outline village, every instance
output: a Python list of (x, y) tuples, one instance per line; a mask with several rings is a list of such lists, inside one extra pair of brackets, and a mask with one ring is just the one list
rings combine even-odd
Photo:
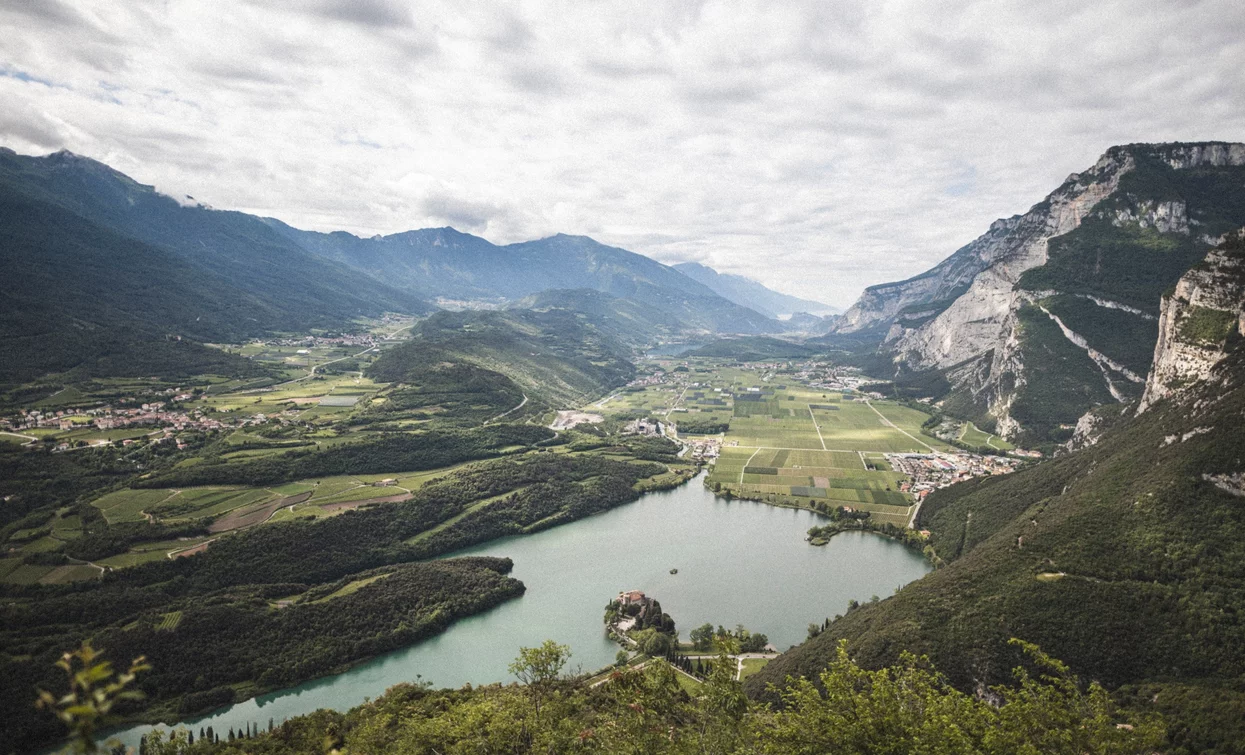
[(909, 479), (899, 484), (899, 492), (910, 493), (918, 500), (922, 500), (931, 491), (976, 477), (1007, 474), (1016, 470), (1021, 462), (1017, 459), (1001, 456), (991, 456), (966, 453), (888, 453), (883, 456), (894, 471), (907, 475)]
[[(158, 442), (174, 442), (180, 450), (186, 445), (174, 435), (184, 431), (213, 432), (263, 424), (273, 418), (263, 413), (220, 419), (198, 408), (190, 410), (171, 408), (165, 402), (155, 401), (132, 407), (114, 407), (107, 405), (85, 409), (47, 411), (25, 410), (13, 417), (0, 418), (0, 431), (19, 436), (29, 431), (50, 430), (63, 433), (92, 429), (103, 431), (152, 428), (150, 432), (122, 438), (94, 437), (87, 439), (57, 439), (52, 451), (65, 451), (77, 448), (117, 444), (127, 446), (134, 444), (143, 436)], [(173, 395), (173, 401), (178, 402), (194, 398), (191, 394)], [(284, 422), (292, 421), (290, 417), (277, 417)], [(28, 435), (33, 443), (41, 436)]]

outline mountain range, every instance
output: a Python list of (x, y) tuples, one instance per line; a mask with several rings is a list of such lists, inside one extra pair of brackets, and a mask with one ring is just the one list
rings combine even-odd
[(1079, 420), (1096, 407), (1133, 401), (1141, 396), (1150, 359), (1158, 340), (1161, 297), (1216, 243), (1245, 224), (1245, 144), (1206, 142), (1111, 147), (1092, 167), (1074, 175), (1026, 213), (994, 222), (987, 232), (928, 271), (908, 280), (870, 287), (836, 323), (827, 343), (843, 340), (878, 344), (877, 368), (899, 384), (920, 372), (922, 384), (941, 386), (933, 395), (949, 412), (968, 417), (1011, 440), (1036, 445), (1069, 441)]
[[(393, 313), (424, 315), (440, 308), (532, 307), (573, 311), (634, 346), (661, 334), (765, 334), (785, 330), (767, 314), (783, 296), (737, 276), (717, 276), (742, 292), (728, 297), (676, 269), (640, 255), (581, 236), (562, 235), (504, 246), (449, 228), (427, 229), (370, 238), (299, 230), (274, 219), (208, 208), (196, 202), (173, 199), (99, 162), (67, 152), (31, 158), (0, 147), (0, 199), (7, 209), (0, 221), (0, 240), (4, 245), (4, 303), (0, 308), (0, 342), (8, 357), (0, 367), (0, 384), (17, 384), (50, 373), (109, 375), (185, 374), (206, 371), (237, 375), (253, 369), (247, 363), (201, 346), (204, 342), (233, 342), (277, 332), (350, 329), (358, 318)], [(716, 280), (714, 271), (698, 266), (695, 273)]]

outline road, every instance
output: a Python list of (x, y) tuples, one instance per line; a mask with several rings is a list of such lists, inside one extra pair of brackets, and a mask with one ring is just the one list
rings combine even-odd
[(864, 403), (877, 414), (884, 424), (898, 431), (911, 439), (931, 452), (935, 452), (935, 449), (919, 439), (895, 425), (883, 415), (867, 400)]
[(500, 419), (522, 408), (528, 401), (526, 394), (522, 394), (523, 397), (521, 402), (516, 406), (511, 409), (484, 422), (485, 426)]
[[(308, 374), (261, 390), (266, 391), (294, 384), (313, 377), (319, 368), (325, 366), (338, 362), (356, 358), (379, 348), (378, 346), (373, 346), (356, 354), (342, 357), (337, 359), (328, 361), (311, 367)], [(259, 392), (257, 391), (250, 391), (245, 394)]]
[[(269, 390), (293, 384), (313, 377), (318, 369), (324, 366), (338, 362), (356, 358), (365, 354), (379, 349), (379, 345), (375, 345), (356, 354), (343, 357), (316, 365), (311, 367), (309, 373), (304, 376), (272, 386), (268, 389), (263, 390)], [(413, 327), (414, 323), (401, 327), (389, 334), (382, 337), (381, 341), (391, 339), (403, 330)]]

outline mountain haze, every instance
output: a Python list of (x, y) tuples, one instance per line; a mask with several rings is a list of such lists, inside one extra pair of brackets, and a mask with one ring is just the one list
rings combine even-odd
[(299, 230), (271, 219), (267, 222), (293, 242), (325, 257), (445, 304), (502, 305), (548, 290), (592, 289), (655, 309), (661, 316), (675, 318), (684, 328), (716, 332), (763, 333), (782, 329), (766, 316), (724, 298), (706, 286), (655, 260), (620, 248), (607, 246), (587, 237), (560, 234), (547, 238), (501, 246), (451, 228), (425, 229), (363, 239), (343, 232), (326, 234)]
[(801, 312), (818, 315), (838, 314), (840, 310), (824, 303), (803, 299), (775, 291), (745, 276), (721, 273), (707, 266), (694, 262), (674, 264), (674, 269), (705, 285), (726, 299), (771, 317), (796, 314)]

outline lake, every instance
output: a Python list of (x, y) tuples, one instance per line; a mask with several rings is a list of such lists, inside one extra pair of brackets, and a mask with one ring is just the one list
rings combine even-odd
[[(870, 533), (853, 532), (836, 535), (827, 546), (813, 547), (804, 541), (806, 529), (825, 520), (809, 512), (715, 497), (698, 478), (676, 489), (645, 494), (640, 500), (592, 517), (531, 535), (500, 540), (453, 554), (507, 556), (514, 560), (513, 576), (526, 583), (526, 595), (476, 616), (458, 621), (444, 633), (423, 643), (381, 656), (344, 673), (251, 699), (209, 716), (185, 722), (196, 731), (210, 724), (220, 733), (252, 723), (265, 728), (270, 717), (277, 722), (320, 708), (348, 709), (377, 696), (396, 683), (421, 679), (446, 688), (508, 680), (507, 667), (521, 648), (552, 639), (572, 648), (571, 666), (590, 672), (613, 662), (618, 646), (604, 638), (604, 606), (622, 590), (638, 589), (657, 599), (676, 622), (682, 636), (705, 622), (733, 628), (738, 624), (767, 635), (783, 651), (806, 638), (808, 624), (845, 612), (849, 601), (889, 596), (897, 588), (924, 575), (931, 568), (921, 556), (895, 542)], [(123, 743), (137, 747), (140, 736), (152, 727), (143, 724), (116, 734)]]

